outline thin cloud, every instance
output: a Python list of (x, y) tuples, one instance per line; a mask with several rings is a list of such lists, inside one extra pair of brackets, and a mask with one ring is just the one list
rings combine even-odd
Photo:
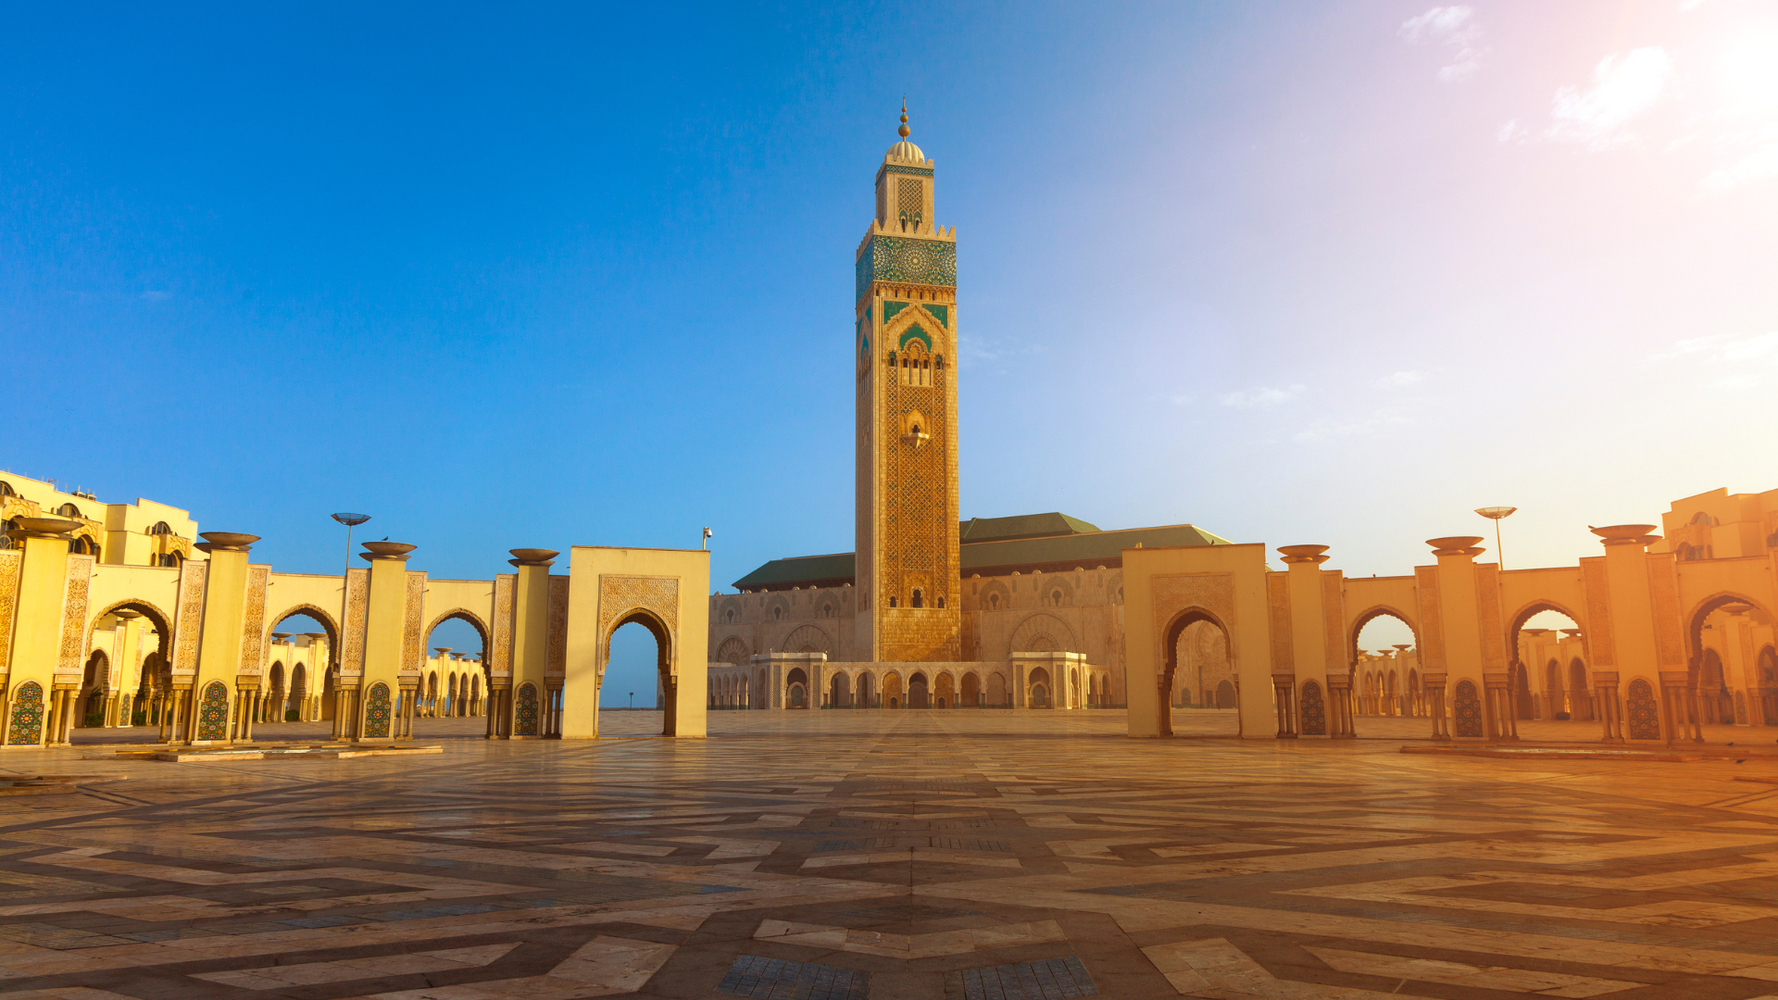
[(1778, 330), (1739, 339), (1728, 335), (1717, 335), (1676, 341), (1669, 350), (1650, 356), (1645, 363), (1646, 367), (1696, 366), (1703, 371), (1717, 373), (1709, 384), (1717, 389), (1740, 389), (1765, 385), (1773, 373), (1778, 373)]
[(1673, 61), (1663, 48), (1654, 46), (1608, 55), (1594, 69), (1592, 85), (1586, 90), (1569, 86), (1557, 90), (1552, 103), (1552, 125), (1547, 134), (1554, 140), (1581, 143), (1598, 152), (1627, 144), (1637, 137), (1626, 127), (1664, 99), (1674, 75)]
[(1377, 387), (1384, 388), (1409, 386), (1424, 381), (1429, 373), (1422, 371), (1397, 371), (1373, 380), (1372, 384)]
[(1439, 69), (1438, 78), (1445, 82), (1456, 82), (1467, 78), (1479, 70), (1486, 50), (1481, 47), (1482, 31), (1474, 19), (1474, 10), (1468, 6), (1455, 5), (1434, 7), (1402, 23), (1397, 34), (1412, 45), (1425, 41), (1445, 46), (1453, 51), (1452, 61)]
[(1323, 419), (1291, 436), (1294, 441), (1306, 443), (1366, 435), (1410, 422), (1408, 416), (1400, 409), (1384, 409), (1367, 415), (1339, 421)]
[(1223, 394), (1219, 399), (1221, 406), (1246, 409), (1271, 407), (1281, 405), (1288, 402), (1303, 392), (1306, 387), (1300, 384), (1283, 387), (1261, 387), (1249, 390), (1234, 391)]

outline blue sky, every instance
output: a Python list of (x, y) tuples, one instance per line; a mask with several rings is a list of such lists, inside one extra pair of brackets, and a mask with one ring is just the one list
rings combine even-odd
[(191, 509), (204, 528), (262, 534), (255, 556), (286, 571), (335, 572), (343, 546), (331, 510), (371, 512), (365, 534), (418, 544), (413, 565), (441, 577), (488, 577), (515, 546), (693, 546), (711, 525), (717, 584), (773, 557), (852, 548), (850, 268), (902, 95), (938, 175), (937, 222), (958, 228), (964, 517), (1059, 509), (1107, 527), (1190, 522), (1239, 541), (1324, 543), (1348, 574), (1399, 573), (1428, 558), (1423, 538), (1485, 529), (1472, 507), (1509, 503), (1508, 564), (1562, 563), (1597, 550), (1585, 525), (1654, 520), (1670, 500), (1722, 486), (1746, 492), (1778, 487), (1771, 435), (1778, 367), (1778, 10), (1733, 0), (1450, 6), (1379, 3), (597, 7), (13, 7), (0, 16), (0, 334), (15, 364), (2, 467), (124, 500), (142, 495)]

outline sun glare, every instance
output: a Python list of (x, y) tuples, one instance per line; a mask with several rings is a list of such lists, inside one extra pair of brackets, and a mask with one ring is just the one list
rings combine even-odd
[(1769, 108), (1778, 105), (1778, 30), (1767, 29), (1742, 35), (1728, 44), (1717, 61), (1717, 74), (1725, 96), (1733, 106), (1752, 108)]

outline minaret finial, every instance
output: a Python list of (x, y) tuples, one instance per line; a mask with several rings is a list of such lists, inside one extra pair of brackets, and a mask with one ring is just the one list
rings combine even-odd
[(912, 132), (907, 124), (909, 120), (904, 96), (900, 119), (901, 124), (898, 130), (899, 135), (904, 139), (908, 138)]

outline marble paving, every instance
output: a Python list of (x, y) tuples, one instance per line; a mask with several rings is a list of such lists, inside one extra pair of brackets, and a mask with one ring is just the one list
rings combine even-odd
[(115, 758), (103, 744), (0, 756), (0, 780), (27, 774), (83, 775), (75, 793), (8, 798), (0, 823), (0, 999), (81, 998), (480, 1000), (591, 997), (1014, 1000), (1067, 997), (1364, 998), (1778, 998), (1778, 761), (1770, 757), (1687, 761), (1512, 760), (1400, 754), (1400, 741), (1128, 740), (1122, 712), (713, 712), (707, 741), (645, 739), (656, 713), (610, 713), (601, 742), (485, 742), (482, 720), (422, 720), (415, 735), (445, 752), (410, 758), (159, 761)]

